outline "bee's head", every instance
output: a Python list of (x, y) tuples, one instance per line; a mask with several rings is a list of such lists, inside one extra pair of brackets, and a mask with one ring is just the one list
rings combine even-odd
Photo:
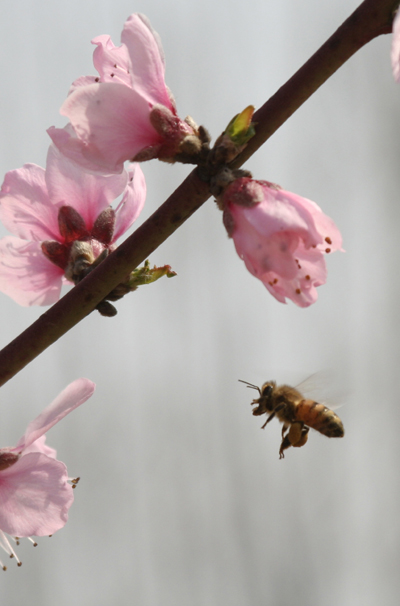
[(240, 380), (239, 381), (244, 383), (250, 388), (255, 389), (259, 392), (260, 396), (259, 398), (255, 399), (251, 402), (252, 405), (256, 404), (258, 405), (253, 411), (253, 415), (261, 415), (265, 413), (273, 412), (274, 408), (274, 404), (273, 393), (276, 386), (276, 382), (272, 381), (267, 382), (262, 385), (261, 389), (257, 386), (246, 381)]
[[(268, 381), (262, 385), (260, 392), (260, 397), (258, 401), (260, 408), (263, 408), (263, 412), (272, 412), (274, 408), (273, 396), (273, 392), (277, 384), (273, 381)], [(254, 410), (253, 413), (254, 415)]]

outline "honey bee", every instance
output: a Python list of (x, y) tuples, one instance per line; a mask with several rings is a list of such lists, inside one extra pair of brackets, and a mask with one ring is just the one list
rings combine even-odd
[(257, 416), (264, 414), (269, 415), (262, 429), (276, 416), (283, 425), (282, 432), (282, 440), (279, 451), (279, 459), (284, 458), (284, 451), (291, 446), (296, 447), (303, 447), (308, 439), (308, 434), (310, 427), (329, 437), (344, 437), (343, 423), (334, 411), (322, 404), (310, 399), (306, 399), (297, 389), (287, 385), (277, 386), (275, 381), (265, 382), (261, 388), (246, 381), (239, 380), (251, 388), (256, 389), (261, 397), (252, 400), (251, 405), (258, 405), (252, 412)]

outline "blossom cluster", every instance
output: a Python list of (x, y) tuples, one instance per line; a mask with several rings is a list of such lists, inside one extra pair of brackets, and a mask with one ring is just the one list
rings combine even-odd
[[(146, 184), (138, 162), (155, 158), (174, 163), (185, 154), (198, 164), (205, 133), (189, 116), (183, 120), (178, 116), (174, 100), (164, 81), (165, 63), (160, 38), (143, 15), (133, 14), (125, 22), (121, 36), (121, 46), (115, 46), (109, 36), (103, 34), (91, 40), (95, 47), (92, 60), (99, 75), (83, 76), (74, 81), (60, 112), (70, 120), (64, 128), (51, 127), (47, 130), (52, 140), (45, 169), (29, 163), (6, 174), (0, 193), (0, 219), (13, 235), (0, 240), (0, 289), (21, 305), (48, 305), (58, 300), (63, 282), (76, 284), (86, 276), (89, 269), (115, 248), (116, 242), (139, 216), (145, 202)], [(271, 188), (266, 188), (262, 204), (258, 198), (260, 188), (257, 181), (246, 184), (247, 199), (254, 192), (259, 191), (245, 209), (232, 193), (244, 188), (239, 180), (219, 197), (219, 205), (224, 211), (224, 222), (239, 254), (252, 274), (260, 279), (280, 303), (289, 298), (303, 308), (317, 299), (315, 288), (326, 282), (326, 268), (322, 254), (342, 247), (337, 229), (314, 203), (288, 192), (275, 194)], [(243, 149), (255, 131), (251, 119), (254, 108), (250, 107), (232, 120), (209, 154), (208, 164), (225, 166)], [(317, 233), (319, 224), (330, 224), (330, 234)], [(336, 244), (321, 249), (322, 238), (332, 238)], [(122, 196), (121, 201), (112, 206), (113, 201)], [(254, 255), (255, 245), (260, 251)]]
[[(208, 133), (190, 117), (180, 118), (172, 95), (165, 83), (165, 61), (159, 37), (144, 15), (134, 14), (125, 21), (119, 47), (106, 34), (94, 38), (93, 62), (98, 75), (82, 76), (73, 82), (60, 112), (69, 122), (62, 128), (50, 127), (47, 132), (51, 139), (45, 168), (30, 163), (6, 173), (0, 192), (0, 219), (12, 235), (0, 239), (0, 290), (23, 306), (52, 304), (58, 301), (63, 283), (77, 284), (116, 247), (117, 241), (139, 217), (145, 203), (146, 183), (139, 163), (155, 158), (168, 162), (183, 161), (201, 165), (213, 178), (226, 170), (230, 176), (215, 194), (223, 215), (224, 225), (247, 269), (260, 280), (279, 302), (285, 303), (288, 298), (300, 307), (307, 307), (317, 300), (316, 288), (327, 281), (325, 255), (341, 248), (340, 231), (315, 203), (265, 181), (252, 179), (249, 173), (236, 175), (226, 167), (247, 144), (256, 131), (251, 119), (254, 109), (251, 105), (230, 122), (227, 129), (210, 151)], [(56, 459), (56, 451), (45, 444), (45, 434), (51, 427), (92, 395), (95, 386), (87, 379), (79, 379), (66, 388), (46, 410), (33, 421), (15, 447), (0, 449), (0, 545), (12, 557), (18, 559), (9, 538), (51, 535), (66, 523), (76, 481), (68, 477), (65, 465)], [(115, 301), (121, 294), (164, 276), (176, 275), (168, 265), (152, 268), (147, 261), (144, 267), (136, 270), (108, 297)]]

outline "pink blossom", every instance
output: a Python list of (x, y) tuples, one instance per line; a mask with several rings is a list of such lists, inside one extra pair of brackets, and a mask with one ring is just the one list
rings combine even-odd
[(393, 21), (393, 26), (392, 30), (393, 32), (391, 52), (391, 59), (393, 75), (396, 82), (400, 82), (400, 10), (398, 10)]
[(73, 131), (51, 127), (48, 132), (56, 146), (66, 155), (86, 168), (116, 173), (121, 171), (125, 160), (138, 161), (158, 158), (171, 161), (185, 138), (197, 137), (197, 128), (192, 120), (183, 121), (178, 117), (174, 100), (164, 81), (165, 63), (160, 39), (145, 16), (133, 13), (125, 22), (121, 37), (122, 45), (116, 48), (108, 35), (102, 35), (91, 40), (97, 47), (94, 52), (94, 65), (100, 76), (84, 76), (74, 82), (67, 99), (61, 107), (60, 113), (69, 118)]
[(244, 261), (251, 274), (260, 279), (269, 291), (279, 302), (286, 303), (286, 297), (301, 307), (307, 307), (316, 301), (317, 295), (316, 287), (326, 283), (327, 273), (324, 255), (341, 249), (342, 239), (339, 231), (332, 220), (322, 213), (321, 209), (313, 202), (265, 181), (256, 181), (246, 177), (242, 177), (232, 182), (223, 193), (224, 222), (229, 236), (233, 238), (237, 253)]
[[(6, 174), (0, 193), (0, 218), (7, 229), (18, 237), (8, 236), (0, 240), (0, 290), (23, 306), (52, 304), (59, 299), (63, 279), (76, 283), (80, 279), (75, 264), (83, 257), (91, 264), (104, 249), (112, 250), (116, 241), (134, 222), (143, 208), (146, 192), (144, 177), (139, 165), (131, 164), (129, 172), (124, 171), (118, 175), (98, 175), (85, 171), (60, 153), (54, 146), (50, 146), (47, 158), (46, 170), (34, 164), (27, 164)], [(114, 211), (109, 204), (122, 193), (122, 199)]]
[(87, 379), (81, 378), (68, 385), (47, 408), (33, 421), (29, 425), (15, 447), (0, 449), (0, 546), (11, 556), (17, 557), (5, 533), (13, 537), (23, 537), (51, 535), (65, 525), (68, 519), (68, 511), (74, 499), (73, 488), (76, 480), (71, 483), (65, 464), (56, 459), (56, 451), (45, 444), (46, 432), (68, 414), (87, 400), (94, 393), (95, 385)]

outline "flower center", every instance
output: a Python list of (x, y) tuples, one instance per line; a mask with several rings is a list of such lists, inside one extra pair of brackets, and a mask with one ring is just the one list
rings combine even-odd
[(7, 450), (8, 449), (0, 449), (0, 471), (4, 470), (16, 463), (19, 458), (20, 458), (20, 454), (16, 454)]
[(92, 228), (88, 229), (83, 218), (77, 210), (70, 206), (66, 205), (60, 207), (58, 217), (58, 223), (60, 234), (60, 241), (45, 241), (41, 243), (42, 252), (52, 263), (64, 270), (66, 278), (76, 284), (87, 274), (88, 269), (105, 250), (110, 250), (115, 224), (115, 211), (110, 207), (106, 208), (97, 218)]

